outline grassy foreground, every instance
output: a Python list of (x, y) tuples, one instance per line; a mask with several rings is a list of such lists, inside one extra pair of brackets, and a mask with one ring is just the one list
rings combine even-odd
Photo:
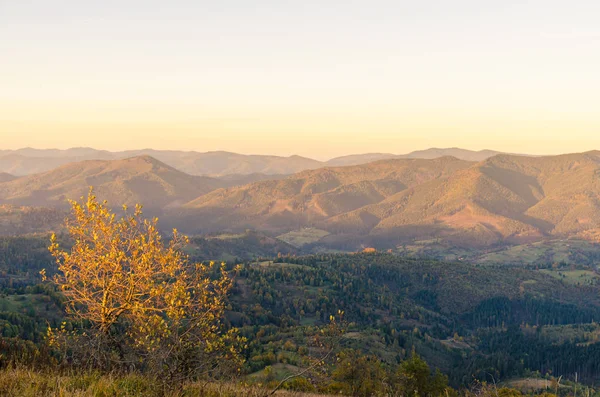
[[(186, 385), (180, 391), (165, 390), (160, 383), (139, 375), (114, 376), (95, 374), (60, 374), (33, 371), (25, 369), (2, 369), (0, 373), (0, 396), (15, 397), (32, 397), (45, 396), (49, 397), (80, 396), (106, 397), (115, 396), (174, 397), (195, 396), (210, 397), (231, 397), (235, 396), (256, 397), (264, 397), (269, 393), (269, 389), (239, 385), (232, 383), (191, 383)], [(276, 392), (277, 397), (307, 397), (316, 396), (316, 394), (311, 394), (281, 390)]]

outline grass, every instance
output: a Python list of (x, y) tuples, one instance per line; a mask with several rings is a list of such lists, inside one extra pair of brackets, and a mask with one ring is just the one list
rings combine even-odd
[(528, 264), (535, 263), (574, 263), (593, 262), (593, 259), (587, 259), (588, 255), (595, 255), (598, 250), (598, 244), (582, 240), (551, 240), (513, 246), (508, 247), (478, 256), (474, 261), (478, 263), (524, 263)]
[(303, 228), (303, 229), (292, 231), (279, 236), (277, 238), (289, 244), (299, 248), (305, 245), (317, 242), (331, 233), (324, 230), (313, 228)]
[(149, 379), (136, 375), (130, 375), (121, 377), (103, 376), (97, 374), (65, 375), (37, 372), (20, 369), (5, 369), (0, 372), (0, 395), (20, 397), (47, 396), (144, 396), (151, 397), (163, 395), (161, 388)]
[(241, 239), (247, 236), (248, 235), (244, 233), (230, 234), (224, 233), (214, 236), (208, 236), (207, 239), (227, 240)]
[[(523, 392), (528, 392), (544, 390), (548, 390), (548, 392), (555, 392), (552, 389), (552, 383), (549, 379), (529, 378), (523, 378), (519, 379), (515, 379), (507, 382), (504, 384), (509, 387), (514, 388)], [(564, 388), (566, 386), (562, 385), (560, 386)]]
[(303, 326), (313, 326), (317, 325), (318, 321), (318, 319), (314, 316), (311, 317), (305, 316), (300, 319), (300, 325)]
[(300, 269), (307, 268), (307, 266), (298, 264), (284, 263), (277, 262), (271, 261), (263, 261), (261, 262), (257, 262), (259, 267), (267, 269), (272, 268), (284, 268), (282, 267), (289, 268)]
[(249, 375), (250, 378), (266, 378), (267, 371), (271, 371), (272, 375), (274, 379), (279, 381), (289, 376), (298, 373), (302, 369), (294, 365), (279, 363), (277, 363), (267, 367), (271, 369), (267, 370), (266, 368), (256, 372)]
[(43, 316), (44, 319), (50, 320), (52, 319), (57, 320), (62, 318), (62, 315), (55, 305), (47, 295), (41, 294), (23, 294), (21, 295), (10, 295), (0, 297), (0, 312), (9, 312), (20, 313), (30, 317)]
[(472, 250), (451, 245), (440, 241), (436, 239), (429, 239), (427, 240), (416, 240), (409, 244), (402, 245), (397, 247), (396, 250), (399, 254), (407, 256), (424, 257), (436, 258), (440, 260), (457, 261), (461, 261), (469, 257), (473, 254)]
[(396, 251), (400, 254), (408, 256), (427, 257), (443, 260), (460, 261), (466, 261), (481, 264), (508, 264), (513, 265), (558, 263), (595, 265), (597, 261), (597, 254), (600, 249), (600, 245), (586, 240), (566, 239), (557, 239), (517, 245), (509, 245), (492, 249), (483, 250), (458, 247), (437, 239), (419, 240), (397, 247)]
[(547, 274), (557, 279), (560, 279), (567, 283), (574, 285), (587, 285), (594, 284), (599, 277), (597, 274), (592, 271), (588, 270), (553, 270), (543, 269), (545, 270), (540, 270), (542, 273)]
[[(135, 396), (152, 397), (166, 396), (171, 397), (232, 397), (236, 396), (255, 397), (264, 397), (270, 389), (248, 386), (231, 382), (219, 383), (190, 383), (183, 386), (181, 390), (167, 391), (155, 380), (135, 374), (121, 376), (101, 375), (96, 373), (78, 374), (64, 374), (37, 372), (24, 369), (2, 369), (0, 373), (0, 395), (8, 397), (36, 397), (40, 396), (55, 397), (73, 396), (80, 397), (131, 397)], [(280, 390), (274, 395), (282, 397), (309, 397), (317, 395), (298, 392)]]
[(521, 245), (512, 247), (499, 251), (490, 253), (482, 256), (477, 262), (482, 263), (513, 263), (516, 261), (523, 263), (534, 263), (549, 255), (554, 261), (554, 253), (548, 252), (549, 248), (539, 244), (528, 244), (526, 245)]
[(17, 312), (26, 314), (31, 311), (32, 311), (31, 315), (33, 316), (44, 310), (41, 308), (46, 304), (51, 304), (52, 302), (48, 296), (41, 294), (25, 294), (21, 295), (10, 295), (0, 298), (0, 311), (4, 311)]
[(26, 307), (31, 305), (31, 299), (26, 295), (11, 295), (4, 297), (0, 298), (0, 311), (21, 312)]

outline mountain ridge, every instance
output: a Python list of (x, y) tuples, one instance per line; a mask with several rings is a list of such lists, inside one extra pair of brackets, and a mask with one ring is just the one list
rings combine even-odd
[(211, 151), (207, 152), (146, 149), (113, 152), (82, 147), (61, 150), (25, 148), (14, 150), (0, 150), (0, 171), (20, 176), (44, 172), (69, 163), (86, 160), (114, 160), (145, 155), (149, 155), (183, 172), (193, 175), (201, 175), (215, 177), (221, 177), (229, 175), (247, 175), (254, 174), (277, 175), (286, 175), (312, 169), (316, 169), (328, 166), (341, 166), (358, 165), (380, 160), (399, 158), (435, 158), (450, 155), (469, 161), (478, 160), (499, 153), (491, 150), (476, 151), (454, 148), (441, 149), (433, 148), (401, 155), (386, 153), (376, 153), (354, 154), (333, 158), (327, 161), (321, 161), (301, 156), (295, 155), (285, 157), (272, 155), (247, 155), (224, 151)]
[(394, 158), (358, 165), (326, 167), (273, 177), (263, 174), (238, 175), (215, 178), (188, 175), (148, 155), (116, 160), (91, 160), (62, 166), (45, 173), (15, 178), (0, 183), (0, 204), (27, 206), (65, 207), (67, 198), (78, 198), (86, 194), (90, 185), (95, 186), (97, 195), (117, 206), (139, 202), (152, 209), (159, 210), (166, 226), (175, 226), (187, 233), (237, 232), (252, 229), (277, 235), (312, 227), (323, 242), (334, 246), (341, 244), (392, 246), (416, 240), (443, 239), (457, 245), (490, 246), (497, 244), (520, 244), (550, 238), (579, 238), (600, 242), (600, 150), (581, 153), (538, 157), (501, 154), (476, 162), (449, 156), (427, 159)]
[(7, 182), (16, 179), (17, 177), (11, 174), (3, 172), (0, 172), (0, 183), (5, 182)]
[(90, 186), (94, 186), (96, 194), (115, 205), (142, 203), (149, 208), (161, 208), (180, 204), (197, 196), (221, 186), (221, 182), (212, 178), (187, 175), (149, 156), (140, 156), (117, 160), (89, 160), (63, 165), (53, 170), (38, 174), (17, 178), (0, 184), (0, 204), (15, 204), (27, 206), (42, 206), (63, 207), (68, 205), (67, 199), (77, 199), (86, 194)]
[[(229, 228), (233, 225), (284, 232), (303, 227), (316, 227), (331, 233), (330, 240), (340, 236), (369, 237), (370, 241), (412, 240), (441, 237), (464, 244), (491, 245), (502, 242), (527, 242), (549, 237), (576, 237), (596, 240), (600, 234), (600, 152), (592, 151), (584, 153), (538, 157), (500, 154), (479, 162), (467, 162), (450, 157), (419, 161), (420, 166), (411, 170), (411, 178), (381, 171), (386, 167), (401, 169), (399, 165), (412, 159), (383, 160), (360, 166), (331, 167), (299, 173), (277, 182), (271, 181), (214, 191), (183, 205), (188, 217), (195, 217), (216, 228)], [(423, 166), (436, 163), (462, 162), (459, 166), (426, 178)], [(367, 170), (376, 171), (380, 174), (369, 176)]]

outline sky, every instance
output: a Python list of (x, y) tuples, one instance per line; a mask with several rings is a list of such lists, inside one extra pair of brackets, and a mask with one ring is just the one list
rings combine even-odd
[(517, 153), (552, 154), (600, 149), (600, 1), (506, 0), (339, 1), (235, 0), (204, 1), (106, 0), (0, 0), (0, 150), (25, 147), (62, 148), (86, 146), (111, 150), (147, 148), (207, 151), (220, 150), (258, 154), (301, 155), (322, 159), (353, 153), (378, 152), (402, 153), (430, 147), (460, 147), (477, 150), (486, 148)]

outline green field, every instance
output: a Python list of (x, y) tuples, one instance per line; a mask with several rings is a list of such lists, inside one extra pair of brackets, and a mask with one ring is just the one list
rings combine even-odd
[(34, 317), (40, 315), (47, 317), (52, 314), (57, 314), (56, 309), (51, 299), (47, 295), (39, 294), (25, 294), (21, 295), (9, 295), (0, 297), (0, 312), (13, 312), (25, 314), (31, 317)]
[(590, 270), (553, 270), (543, 269), (545, 270), (540, 270), (542, 273), (547, 274), (555, 278), (562, 280), (567, 283), (575, 285), (594, 285), (600, 277), (599, 275), (594, 272)]
[(582, 264), (591, 265), (597, 263), (600, 255), (600, 247), (598, 244), (582, 240), (551, 240), (507, 247), (482, 254), (474, 254), (472, 261), (483, 264), (490, 263), (519, 264), (542, 264), (553, 263)]
[(416, 240), (409, 244), (405, 244), (396, 248), (396, 252), (402, 256), (435, 258), (441, 260), (455, 261), (456, 260), (462, 261), (473, 256), (473, 251), (466, 248), (451, 245), (447, 243), (439, 241), (438, 239), (430, 239), (428, 240)]
[(299, 248), (303, 246), (317, 242), (331, 233), (326, 231), (314, 228), (303, 228), (303, 229), (292, 231), (279, 236), (277, 238)]

